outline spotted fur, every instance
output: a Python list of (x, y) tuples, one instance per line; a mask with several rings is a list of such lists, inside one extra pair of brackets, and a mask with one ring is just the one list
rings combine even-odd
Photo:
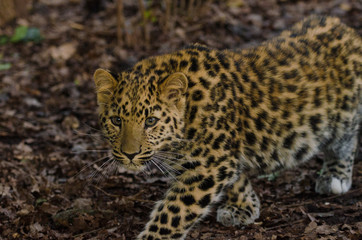
[(211, 207), (222, 200), (217, 211), (217, 220), (227, 226), (238, 226), (251, 223), (259, 217), (259, 200), (250, 183), (248, 176), (295, 166), (306, 161), (321, 150), (326, 154), (321, 176), (317, 179), (316, 192), (323, 194), (342, 194), (350, 189), (354, 156), (356, 151), (361, 106), (362, 60), (362, 42), (359, 35), (335, 18), (309, 17), (278, 37), (255, 48), (237, 51), (219, 51), (200, 45), (193, 45), (170, 54), (148, 58), (136, 64), (132, 69), (115, 76), (104, 70), (98, 69), (95, 74), (101, 125), (113, 148), (113, 155), (123, 166), (137, 170), (145, 168), (152, 162), (175, 178), (163, 199), (157, 203), (143, 231), (136, 239), (183, 239), (189, 230), (209, 212)]

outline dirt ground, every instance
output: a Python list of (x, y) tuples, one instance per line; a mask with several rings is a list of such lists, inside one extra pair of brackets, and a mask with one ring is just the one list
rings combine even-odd
[[(245, 48), (259, 43), (274, 36), (309, 14), (337, 15), (342, 21), (362, 34), (362, 2), (358, 0), (307, 1), (291, 0), (244, 0), (206, 1), (195, 9), (182, 5), (184, 1), (178, 1), (177, 11), (167, 17), (165, 1), (147, 1), (143, 15), (137, 1), (124, 1), (124, 25), (127, 31), (121, 31), (117, 40), (117, 17), (115, 1), (69, 0), (39, 0), (34, 2), (29, 15), (15, 20), (0, 28), (0, 240), (7, 239), (133, 239), (146, 223), (154, 202), (160, 199), (167, 188), (169, 181), (154, 169), (150, 175), (131, 173), (120, 168), (113, 171), (102, 166), (108, 155), (107, 145), (102, 137), (97, 123), (96, 100), (92, 78), (93, 73), (99, 66), (117, 72), (132, 66), (135, 62), (145, 57), (181, 48), (187, 44), (197, 42), (217, 48)], [(355, 164), (352, 189), (343, 196), (319, 196), (314, 191), (314, 185), (322, 162), (320, 155), (304, 166), (272, 176), (263, 176), (253, 179), (253, 183), (262, 203), (261, 217), (253, 224), (242, 229), (225, 227), (215, 222), (215, 211), (190, 232), (187, 239), (355, 239), (362, 239), (362, 162), (359, 157)], [(13, 36), (15, 31), (20, 25), (39, 30), (29, 37), (14, 41), (1, 40)]]

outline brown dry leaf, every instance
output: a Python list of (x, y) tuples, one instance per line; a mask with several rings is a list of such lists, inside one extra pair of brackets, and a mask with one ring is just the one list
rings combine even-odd
[(75, 200), (74, 199), (74, 203), (73, 201), (72, 207), (80, 209), (91, 209), (92, 202), (91, 199), (87, 198), (79, 198)]
[(198, 239), (199, 235), (199, 232), (195, 231), (191, 233), (190, 236), (194, 239)]
[(40, 210), (51, 215), (53, 215), (57, 213), (60, 209), (58, 206), (53, 205), (48, 202), (44, 202), (40, 207)]
[(113, 233), (114, 232), (119, 228), (117, 227), (112, 227), (114, 228), (110, 228), (106, 230), (108, 233)]
[(265, 239), (265, 238), (262, 233), (258, 232), (254, 234), (254, 239), (257, 240), (261, 240)]
[(56, 47), (54, 46), (49, 49), (51, 57), (56, 60), (67, 60), (76, 52), (77, 44), (74, 42), (69, 42), (71, 43), (66, 43), (58, 47)]
[(73, 219), (73, 223), (71, 226), (71, 230), (76, 232), (85, 230), (93, 228), (93, 227), (96, 228), (98, 227), (98, 220), (100, 219), (95, 219), (95, 217), (87, 214), (86, 213), (82, 213), (84, 214), (79, 215)]
[(324, 237), (319, 237), (318, 240), (335, 240), (338, 238), (335, 236), (328, 236)]
[(32, 205), (27, 204), (23, 204), (22, 207), (22, 209), (17, 212), (17, 215), (21, 216), (25, 216), (29, 214), (34, 211), (34, 206)]
[(42, 102), (41, 104), (36, 98), (29, 97), (25, 97), (27, 98), (23, 98), (25, 99), (23, 100), (26, 105), (30, 107), (36, 107), (38, 108), (42, 106)]
[(339, 7), (343, 10), (347, 12), (351, 10), (352, 9), (352, 5), (349, 3), (341, 3)]
[(71, 116), (66, 116), (63, 121), (62, 124), (63, 127), (69, 129), (75, 129), (79, 128), (79, 126), (80, 124), (78, 119), (74, 116), (70, 115)]
[(314, 221), (312, 222), (310, 222), (306, 228), (305, 227), (304, 233), (307, 234), (312, 232), (315, 231), (318, 226), (316, 222)]
[(25, 157), (26, 155), (31, 153), (33, 152), (32, 148), (23, 141), (21, 143), (16, 146), (15, 150), (15, 154), (21, 156), (21, 157)]
[(42, 232), (44, 229), (44, 227), (37, 222), (33, 224), (32, 224), (28, 227), (30, 227), (30, 232), (33, 234), (40, 232)]
[(362, 233), (362, 222), (357, 222), (356, 225), (357, 228), (360, 233)]
[(39, 182), (37, 181), (33, 178), (32, 177), (32, 182), (33, 182), (30, 192), (33, 193), (39, 193), (40, 191)]
[(40, 0), (41, 3), (51, 6), (56, 6), (65, 5), (63, 4), (67, 3), (67, 1), (61, 0)]
[(3, 197), (11, 197), (11, 195), (10, 190), (11, 190), (10, 186), (6, 185), (0, 184), (0, 196)]
[(182, 39), (185, 39), (186, 38), (186, 34), (184, 29), (180, 28), (176, 28), (175, 32), (178, 37)]
[(202, 240), (206, 240), (211, 239), (214, 234), (212, 233), (203, 233), (200, 239)]
[(239, 240), (247, 240), (249, 239), (245, 236), (241, 236), (241, 237), (237, 239)]
[(347, 224), (343, 224), (341, 228), (342, 230), (350, 232), (351, 234), (355, 234), (357, 233), (353, 230), (351, 225)]
[(330, 226), (331, 225), (321, 224), (323, 225), (319, 226), (315, 229), (316, 233), (326, 235), (332, 234), (337, 232), (338, 230), (338, 226), (334, 225)]
[(26, 129), (31, 130), (38, 131), (42, 128), (39, 126), (37, 126), (30, 122), (26, 121), (23, 122), (23, 127)]
[(0, 214), (1, 214), (7, 217), (11, 220), (13, 220), (16, 216), (16, 214), (12, 211), (9, 209), (0, 208)]
[(245, 4), (244, 0), (228, 0), (227, 2), (227, 6), (231, 8), (234, 8), (241, 7)]

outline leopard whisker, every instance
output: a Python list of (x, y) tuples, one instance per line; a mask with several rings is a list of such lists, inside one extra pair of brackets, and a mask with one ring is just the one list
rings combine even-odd
[(112, 175), (116, 175), (118, 171), (119, 163), (115, 158), (113, 162), (113, 163), (115, 167), (114, 168), (114, 173), (113, 171)]
[[(163, 170), (167, 172), (167, 175), (165, 174), (163, 175), (168, 176), (166, 175), (170, 176), (176, 181), (178, 181), (175, 176), (173, 172), (171, 171), (175, 170), (170, 166), (167, 167), (167, 165), (164, 165), (166, 164), (157, 159), (153, 159), (161, 166), (159, 167), (164, 169)], [(169, 167), (171, 168), (168, 168)]]
[(100, 181), (105, 179), (106, 178), (110, 178), (108, 177), (112, 175), (111, 173), (115, 172), (116, 168), (114, 168), (116, 163), (116, 161), (113, 157), (109, 159), (103, 167), (102, 166), (98, 174), (99, 175), (100, 175), (97, 179), (97, 186), (100, 182)]
[(141, 172), (141, 173), (145, 175), (146, 177), (151, 175), (152, 173), (150, 168), (150, 164), (147, 160), (147, 162), (145, 162), (146, 169), (142, 169)]
[(89, 136), (91, 137), (93, 136), (100, 137), (104, 135), (101, 133), (88, 133), (82, 132), (78, 130), (73, 129), (73, 132), (78, 135), (83, 136)]
[(167, 168), (171, 171), (178, 174), (181, 174), (179, 171), (167, 163), (161, 160), (164, 160), (156, 157), (155, 159), (157, 160), (160, 165), (162, 165)]
[(161, 153), (173, 155), (178, 155), (183, 157), (186, 155), (175, 152), (165, 151), (158, 151), (158, 153)]
[(155, 156), (158, 156), (166, 158), (170, 160), (181, 161), (183, 160), (183, 158), (173, 157), (169, 155), (165, 154), (161, 154), (163, 153), (159, 154), (155, 154)]
[(105, 174), (108, 176), (106, 177), (114, 175), (116, 171), (115, 170), (117, 169), (116, 162), (115, 164), (116, 160), (113, 157), (112, 160), (110, 164), (109, 163), (107, 167), (105, 167), (104, 171), (105, 169)]
[(103, 136), (103, 131), (100, 129), (95, 128), (91, 126), (86, 123), (83, 122), (84, 125), (90, 129), (97, 132), (101, 133)]
[(185, 155), (181, 154), (179, 154), (171, 152), (167, 152), (157, 151), (156, 154), (158, 154), (162, 155), (175, 157), (181, 159), (185, 157)]
[(100, 152), (98, 153), (106, 152), (110, 152), (110, 150), (108, 149), (91, 149), (89, 150), (87, 149), (83, 150), (80, 150), (72, 151), (69, 153), (78, 154), (88, 152)]
[(161, 171), (164, 176), (166, 176), (165, 172), (161, 169), (163, 168), (159, 168), (161, 167), (154, 161), (154, 159), (149, 160)]
[[(90, 177), (92, 179), (98, 178), (98, 174), (99, 176), (106, 165), (107, 167), (112, 160), (113, 162), (113, 158), (111, 158), (109, 159), (103, 163), (102, 164), (102, 165), (97, 168), (99, 169), (94, 170)], [(97, 185), (99, 183), (100, 179), (97, 181)]]
[(112, 157), (109, 155), (102, 157), (91, 162), (87, 164), (83, 167), (81, 169), (76, 175), (73, 176), (76, 177), (77, 177), (83, 172), (94, 164), (95, 164), (104, 160), (109, 157)]
[[(103, 143), (105, 139), (106, 138), (102, 132), (98, 133), (99, 132), (95, 133), (87, 133), (76, 130), (73, 130), (73, 133), (79, 136), (83, 136), (88, 137), (97, 143)], [(94, 131), (93, 128), (92, 130)]]
[[(168, 161), (166, 162), (171, 163), (168, 165), (177, 165), (175, 166), (179, 167), (184, 170), (187, 170), (187, 168), (186, 168), (180, 164), (174, 161), (173, 161), (170, 159), (164, 156), (154, 156), (160, 159), (158, 160)], [(179, 159), (174, 159), (177, 160)]]
[(149, 174), (147, 175), (152, 175), (152, 169), (151, 169), (149, 161), (147, 161), (146, 163), (145, 161), (146, 167), (145, 173), (146, 172)]

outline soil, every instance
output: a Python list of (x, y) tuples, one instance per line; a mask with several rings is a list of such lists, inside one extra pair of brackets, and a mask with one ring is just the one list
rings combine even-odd
[[(149, 175), (129, 172), (121, 168), (107, 168), (108, 145), (102, 136), (97, 123), (96, 102), (92, 74), (99, 66), (117, 72), (129, 67), (142, 58), (179, 49), (190, 43), (198, 42), (217, 48), (244, 48), (256, 45), (276, 35), (304, 17), (312, 14), (333, 15), (362, 34), (362, 2), (358, 0), (303, 0), (244, 0), (206, 1), (195, 10), (182, 5), (182, 1), (178, 1), (177, 12), (166, 17), (164, 1), (146, 1), (147, 5), (143, 15), (139, 11), (138, 1), (124, 1), (124, 15), (126, 29), (117, 39), (117, 24), (116, 1), (68, 0), (64, 1), (40, 0), (34, 2), (28, 16), (17, 19), (0, 28), (0, 35), (11, 36), (19, 25), (39, 29), (43, 39), (39, 41), (24, 41), (0, 45), (0, 65), (8, 64), (0, 72), (0, 239), (133, 239), (142, 229), (155, 202), (161, 198), (168, 186), (169, 180), (153, 169)], [(261, 216), (255, 223), (241, 229), (223, 226), (215, 221), (215, 211), (189, 233), (187, 239), (356, 239), (362, 239), (362, 162), (358, 157), (355, 164), (352, 189), (348, 193), (338, 196), (322, 196), (314, 193), (314, 186), (322, 161), (320, 155), (306, 165), (276, 174), (252, 179), (253, 183), (262, 203)]]

